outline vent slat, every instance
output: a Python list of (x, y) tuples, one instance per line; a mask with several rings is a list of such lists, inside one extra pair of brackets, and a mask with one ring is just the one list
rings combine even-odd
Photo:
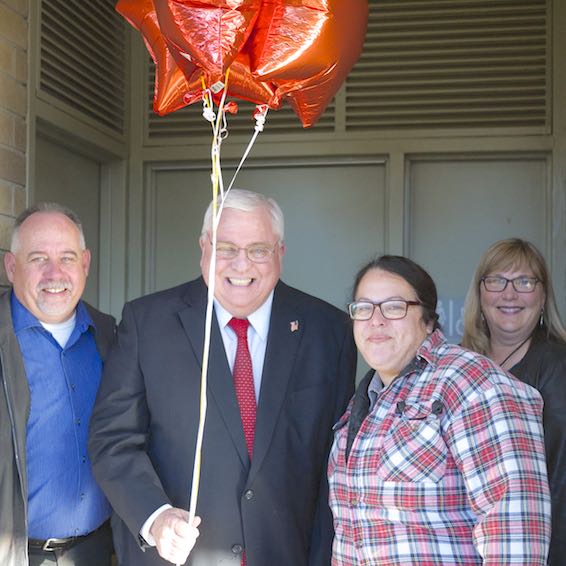
[(379, 5), (375, 0), (370, 0), (370, 7), (381, 12), (421, 14), (450, 13), (471, 13), (476, 12), (485, 13), (490, 12), (500, 14), (505, 13), (510, 14), (514, 14), (518, 12), (534, 12), (539, 11), (546, 6), (545, 0), (532, 1), (519, 3), (506, 0), (491, 0), (487, 1), (477, 0), (444, 0), (440, 1), (426, 0), (379, 0)]
[(358, 88), (373, 88), (381, 90), (396, 88), (403, 88), (408, 96), (422, 88), (432, 89), (436, 88), (442, 91), (450, 92), (450, 89), (454, 86), (470, 88), (475, 88), (485, 86), (494, 87), (503, 87), (507, 88), (511, 91), (518, 89), (524, 89), (525, 87), (538, 88), (545, 87), (546, 83), (542, 76), (537, 80), (533, 81), (533, 77), (529, 76), (502, 77), (495, 75), (491, 76), (485, 76), (478, 80), (474, 80), (467, 77), (436, 77), (432, 76), (424, 78), (413, 77), (409, 79), (402, 76), (378, 80), (374, 77), (366, 76), (363, 81), (348, 84), (348, 94), (356, 92)]
[(433, 106), (441, 108), (458, 108), (468, 104), (478, 107), (488, 108), (490, 104), (498, 106), (503, 102), (505, 105), (517, 103), (533, 106), (544, 107), (544, 102), (545, 98), (544, 94), (526, 97), (520, 96), (513, 97), (506, 94), (501, 96), (494, 97), (482, 96), (473, 96), (462, 94), (460, 96), (451, 98), (425, 95), (408, 97), (400, 101), (394, 101), (387, 97), (379, 99), (369, 95), (365, 96), (359, 96), (355, 102), (348, 100), (352, 107), (351, 113), (353, 114), (360, 109), (371, 107), (383, 109), (388, 108), (402, 108), (417, 105), (422, 109), (427, 106)]
[(431, 115), (424, 118), (415, 119), (412, 117), (407, 119), (399, 116), (391, 117), (381, 116), (379, 120), (371, 122), (367, 120), (360, 119), (356, 121), (352, 120), (349, 125), (351, 130), (374, 130), (386, 129), (391, 130), (399, 128), (409, 129), (414, 128), (416, 124), (421, 127), (434, 127), (438, 129), (453, 128), (457, 126), (462, 128), (471, 127), (515, 127), (534, 126), (538, 125), (542, 117), (538, 115), (530, 116), (522, 116), (519, 120), (515, 117), (495, 116), (490, 119), (488, 118), (480, 119), (476, 117), (460, 118), (456, 120), (452, 117), (448, 118), (441, 116)]

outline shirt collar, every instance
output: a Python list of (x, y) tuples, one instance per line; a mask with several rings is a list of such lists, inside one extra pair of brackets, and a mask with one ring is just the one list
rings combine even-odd
[(438, 347), (447, 342), (445, 337), (440, 329), (437, 329), (429, 335), (427, 337), (418, 349), (416, 354), (416, 358), (421, 359), (434, 366), (438, 365), (439, 355), (437, 351)]
[[(250, 314), (247, 318), (254, 330), (263, 341), (267, 340), (268, 333), (273, 300), (274, 294), (273, 290), (262, 305), (257, 310)], [(233, 317), (215, 298), (214, 301), (214, 306), (218, 322), (221, 328), (225, 327)]]
[(368, 394), (370, 401), (370, 409), (372, 408), (378, 396), (382, 390), (384, 386), (376, 370), (369, 384), (368, 389)]
[[(43, 328), (40, 322), (18, 299), (12, 289), (11, 296), (11, 304), (13, 325), (15, 333), (28, 328), (37, 327)], [(82, 333), (86, 331), (89, 327), (96, 329), (95, 325), (83, 301), (81, 299), (76, 306), (76, 321), (75, 328)]]

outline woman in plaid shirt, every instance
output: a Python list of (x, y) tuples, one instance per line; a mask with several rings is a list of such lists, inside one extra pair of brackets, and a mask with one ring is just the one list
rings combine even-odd
[(401, 256), (383, 256), (365, 266), (356, 277), (353, 302), (349, 306), (356, 344), (372, 370), (362, 380), (344, 416), (335, 427), (335, 438), (329, 462), (330, 503), (334, 516), (333, 566), (442, 565), (546, 565), (550, 533), (550, 505), (541, 419), (543, 403), (537, 391), (506, 373), (487, 358), (446, 342), (437, 322), (435, 285), (428, 273), (412, 261)]

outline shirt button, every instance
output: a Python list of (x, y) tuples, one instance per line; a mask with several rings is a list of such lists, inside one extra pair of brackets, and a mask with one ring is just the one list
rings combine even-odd
[(243, 550), (243, 546), (239, 544), (233, 544), (231, 548), (233, 554), (238, 555), (242, 554)]
[(81, 419), (80, 418), (76, 420), (77, 427), (78, 425), (79, 427), (81, 423)]
[(246, 500), (250, 500), (254, 498), (255, 494), (253, 490), (249, 489), (245, 491), (244, 496)]
[(86, 463), (86, 458), (84, 455), (82, 458), (82, 463)]
[(359, 498), (355, 495), (354, 495), (350, 497), (350, 504), (353, 508), (354, 507), (358, 506), (359, 502)]

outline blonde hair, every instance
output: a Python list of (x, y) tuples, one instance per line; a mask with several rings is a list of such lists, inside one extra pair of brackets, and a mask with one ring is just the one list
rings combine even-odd
[(548, 338), (566, 343), (566, 330), (561, 320), (554, 294), (552, 283), (546, 262), (540, 251), (530, 242), (517, 238), (509, 238), (494, 243), (485, 252), (479, 262), (467, 293), (464, 309), (464, 334), (462, 340), (462, 346), (485, 355), (489, 352), (490, 336), (489, 329), (481, 311), (480, 292), (481, 278), (486, 275), (495, 271), (503, 271), (524, 266), (528, 266), (543, 287), (545, 294), (545, 300), (542, 313), (542, 329)]

